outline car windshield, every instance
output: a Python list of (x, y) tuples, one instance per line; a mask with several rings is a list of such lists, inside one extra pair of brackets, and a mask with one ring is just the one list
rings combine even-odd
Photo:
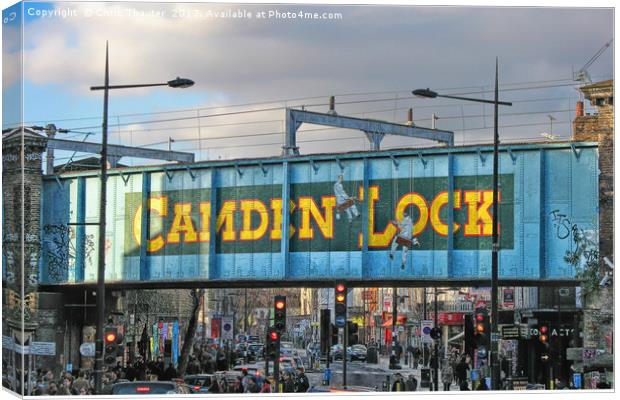
[(176, 389), (176, 385), (172, 383), (154, 382), (148, 382), (140, 383), (128, 383), (118, 384), (113, 387), (113, 394), (118, 395), (162, 394), (166, 394)]
[(354, 345), (353, 344), (352, 349), (359, 350), (366, 350), (366, 347), (363, 345)]

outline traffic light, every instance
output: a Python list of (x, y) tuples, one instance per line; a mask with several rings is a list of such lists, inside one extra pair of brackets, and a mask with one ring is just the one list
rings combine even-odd
[(354, 345), (358, 343), (358, 324), (351, 321), (347, 321), (347, 345), (349, 346)]
[(474, 351), (476, 347), (475, 336), (475, 331), (473, 319), (472, 315), (465, 315), (464, 322), (464, 333), (465, 349), (465, 353), (473, 357)]
[(122, 335), (119, 333), (117, 327), (111, 326), (105, 326), (104, 329), (104, 360), (107, 365), (112, 366), (116, 365), (116, 359), (119, 354), (121, 348), (119, 345), (122, 343), (123, 339)]
[(547, 347), (548, 347), (548, 342), (549, 338), (548, 333), (549, 335), (548, 327), (546, 326), (541, 326), (539, 329), (539, 334), (538, 338), (541, 343)]
[(339, 337), (338, 332), (339, 330), (337, 326), (333, 325), (331, 325), (331, 345), (333, 345), (338, 344), (339, 340), (338, 335)]
[(278, 350), (280, 345), (280, 334), (278, 330), (274, 327), (270, 327), (268, 330), (267, 335), (266, 358), (268, 360), (275, 361), (277, 357)]
[(435, 340), (437, 340), (441, 339), (442, 335), (442, 332), (440, 328), (439, 327), (435, 327), (431, 329), (430, 334), (431, 338)]
[(475, 343), (477, 348), (483, 347), (488, 349), (490, 344), (489, 342), (490, 326), (487, 308), (479, 308), (475, 310), (474, 319)]
[(347, 306), (347, 290), (346, 286), (342, 283), (338, 283), (335, 288), (335, 323), (336, 327), (341, 328), (345, 327), (346, 322)]
[(274, 303), (274, 310), (275, 308), (274, 317), (274, 326), (276, 330), (280, 333), (284, 333), (286, 326), (286, 297), (279, 295), (275, 296)]
[(320, 334), (321, 354), (327, 354), (330, 345), (331, 325), (330, 321), (331, 317), (331, 309), (321, 309), (320, 330)]

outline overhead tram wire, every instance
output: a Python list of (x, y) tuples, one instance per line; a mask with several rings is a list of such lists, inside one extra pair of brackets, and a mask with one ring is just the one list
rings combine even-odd
[[(204, 125), (200, 125), (201, 128), (206, 128), (228, 126), (247, 125), (267, 123), (281, 123), (283, 119), (273, 119), (271, 120), (257, 120)], [(155, 128), (133, 129), (121, 130), (120, 133), (154, 132), (161, 132), (188, 129), (186, 130), (196, 129), (195, 125), (189, 126)], [(401, 111), (405, 111), (412, 107), (407, 105), (406, 107), (375, 109), (361, 112), (347, 113), (347, 116), (353, 116), (369, 114), (374, 114), (386, 112)], [(527, 103), (547, 101), (555, 101), (560, 100), (565, 101), (571, 99), (566, 97), (549, 97), (543, 98), (511, 101), (514, 103)], [(449, 104), (427, 105), (413, 107), (417, 110), (424, 109), (430, 109), (456, 107), (460, 106), (460, 104), (454, 103)], [(560, 112), (558, 111), (546, 111), (549, 112)], [(445, 119), (449, 117), (441, 117)]]
[[(271, 104), (291, 102), (328, 97), (330, 95), (324, 95), (320, 96), (312, 96), (296, 98), (267, 101), (244, 103), (228, 105), (212, 106), (199, 108), (172, 110), (161, 111), (142, 113), (134, 113), (111, 115), (110, 118), (152, 115), (161, 115), (175, 113), (202, 111), (217, 109), (242, 107)], [(401, 90), (379, 91), (368, 92), (336, 93), (331, 95), (338, 97), (347, 97), (384, 94), (410, 93), (409, 89)], [(58, 119), (51, 118), (44, 120), (36, 120), (23, 122), (28, 125), (52, 121), (59, 122), (63, 122), (85, 120), (99, 120), (101, 116), (94, 116), (92, 117), (81, 117)], [(536, 81), (509, 83), (502, 84), (502, 86), (506, 86), (526, 84), (545, 83), (567, 81), (572, 81), (572, 78), (558, 79)], [(446, 88), (439, 88), (443, 91), (485, 87), (490, 85), (471, 86)]]
[[(247, 138), (278, 135), (284, 135), (284, 132), (264, 132), (259, 133), (222, 136), (206, 137), (201, 138), (200, 141), (235, 139), (240, 138)], [(566, 112), (571, 110), (565, 109), (561, 110), (549, 110), (534, 112), (508, 113), (503, 116), (511, 116), (530, 115), (556, 113)], [(338, 130), (342, 130), (346, 128), (334, 127), (327, 128), (305, 129), (298, 131), (298, 134), (309, 133), (321, 131)], [(478, 118), (487, 117), (484, 115), (467, 115), (463, 116), (459, 115), (453, 116), (442, 116), (441, 119), (460, 119)], [(161, 145), (170, 143), (167, 140), (165, 141), (143, 144), (142, 147), (148, 147)], [(175, 142), (194, 142), (198, 140), (195, 138), (188, 138), (184, 139), (175, 139)], [(423, 119), (419, 119), (416, 121), (430, 121), (432, 118), (424, 118)], [(395, 122), (403, 125), (406, 121)]]
[[(186, 117), (173, 118), (158, 120), (135, 121), (114, 125), (118, 126), (126, 126), (138, 124), (145, 124), (171, 122), (186, 120), (193, 120), (203, 118), (211, 118), (221, 116), (227, 116), (280, 110), (286, 108), (282, 106), (280, 107), (274, 107), (250, 110), (245, 110), (230, 112), (206, 115)], [(532, 86), (520, 88), (510, 88), (502, 89), (503, 92), (508, 91), (517, 91), (532, 90), (559, 87), (575, 86), (579, 84), (571, 83), (556, 85), (550, 85)], [(393, 97), (387, 98), (373, 99), (339, 102), (338, 105), (358, 104), (380, 102), (394, 101)], [(308, 104), (297, 105), (293, 107), (316, 107), (329, 105), (329, 103), (316, 103), (314, 104)], [(493, 91), (474, 91), (472, 92), (452, 93), (452, 95), (459, 95), (478, 94), (489, 93)], [(400, 101), (415, 99), (415, 95), (398, 99)], [(89, 126), (85, 127), (74, 128), (76, 129), (91, 129), (98, 128), (98, 126)], [(213, 107), (216, 109), (225, 107)]]

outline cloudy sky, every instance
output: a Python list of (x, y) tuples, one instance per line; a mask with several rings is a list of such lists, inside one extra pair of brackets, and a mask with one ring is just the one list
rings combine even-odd
[[(410, 90), (427, 86), (442, 93), (491, 98), (495, 58), (499, 57), (500, 97), (515, 104), (501, 109), (502, 141), (542, 140), (541, 132), (568, 138), (578, 92), (572, 75), (614, 37), (612, 8), (535, 8), (287, 5), (180, 3), (24, 3), (23, 117), (27, 125), (55, 123), (58, 127), (93, 133), (87, 140), (99, 141), (103, 93), (89, 91), (90, 86), (103, 84), (105, 42), (109, 42), (111, 84), (164, 82), (178, 76), (191, 78), (197, 83), (190, 89), (153, 88), (111, 91), (110, 101), (111, 142), (165, 148), (170, 137), (176, 150), (196, 151), (200, 159), (229, 158), (280, 154), (285, 106), (305, 106), (312, 111), (325, 111), (329, 95), (336, 95), (336, 110), (342, 114), (404, 123), (408, 107), (413, 107), (416, 124), (429, 127), (432, 112), (438, 116), (437, 127), (454, 131), (457, 145), (491, 140), (492, 107), (450, 100), (428, 100), (413, 98)], [(302, 153), (368, 149), (368, 143), (361, 132), (304, 126), (298, 136)], [(18, 66), (17, 23), (5, 23), (3, 35), (3, 95), (18, 96), (20, 72)], [(587, 70), (593, 81), (613, 78), (614, 42)], [(20, 122), (15, 103), (4, 100), (3, 129)], [(432, 142), (387, 138), (383, 147), (430, 146)], [(317, 19), (299, 18), (299, 11), (328, 18)], [(85, 137), (74, 131), (66, 136), (77, 141)]]

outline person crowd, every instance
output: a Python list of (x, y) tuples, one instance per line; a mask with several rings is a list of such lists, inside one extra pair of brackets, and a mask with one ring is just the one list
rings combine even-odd
[[(214, 378), (208, 388), (208, 393), (268, 393), (276, 391), (275, 381), (272, 376), (266, 377), (249, 375), (247, 370), (242, 370), (240, 376), (222, 374), (217, 372), (228, 371), (242, 361), (237, 354), (226, 347), (212, 344), (200, 346), (196, 344), (189, 358), (184, 375), (212, 374)], [(102, 394), (111, 394), (113, 384), (120, 382), (143, 381), (171, 381), (182, 378), (172, 362), (166, 365), (163, 357), (159, 356), (152, 360), (146, 360), (140, 354), (132, 361), (123, 367), (119, 361), (115, 367), (104, 367), (105, 372), (102, 377)], [(57, 378), (52, 371), (38, 369), (31, 378), (31, 393), (35, 396), (43, 395), (53, 396), (89, 395), (94, 394), (94, 374), (88, 369), (70, 372), (64, 370)], [(309, 381), (303, 371), (282, 370), (281, 377), (282, 391), (286, 393), (305, 392), (310, 388)]]

